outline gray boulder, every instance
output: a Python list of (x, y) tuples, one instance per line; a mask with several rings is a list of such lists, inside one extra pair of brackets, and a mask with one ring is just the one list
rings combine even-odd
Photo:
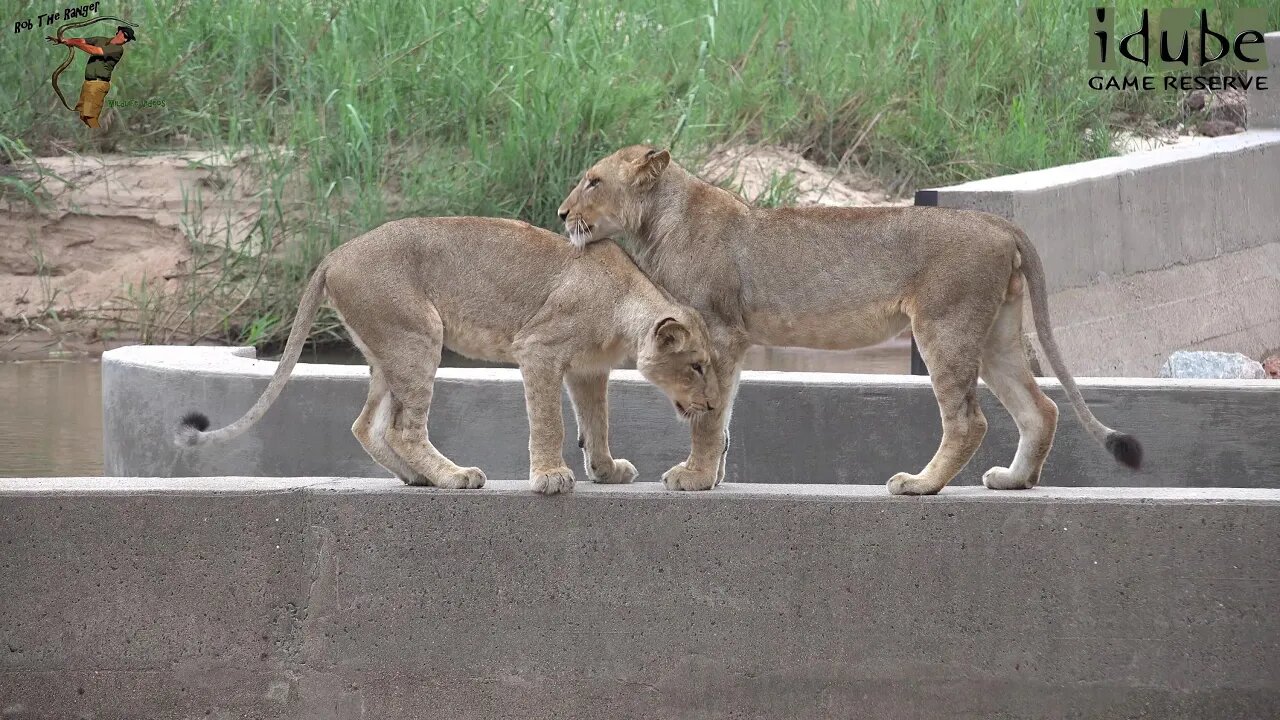
[(1159, 371), (1160, 378), (1226, 379), (1265, 379), (1267, 375), (1262, 364), (1243, 354), (1208, 351), (1176, 351), (1168, 358)]

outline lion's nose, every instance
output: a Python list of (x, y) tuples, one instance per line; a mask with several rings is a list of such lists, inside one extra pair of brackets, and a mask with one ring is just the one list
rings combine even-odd
[(566, 220), (568, 214), (567, 210), (562, 209), (557, 212), (559, 217), (562, 222)]

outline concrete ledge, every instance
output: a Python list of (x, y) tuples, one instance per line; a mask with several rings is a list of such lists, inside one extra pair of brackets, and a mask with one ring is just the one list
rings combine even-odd
[[(199, 407), (219, 426), (238, 418), (263, 390), (277, 363), (252, 359), (252, 349), (149, 347), (136, 346), (109, 351), (102, 360), (106, 473), (119, 476), (386, 476), (351, 436), (349, 428), (364, 401), (369, 371), (363, 366), (300, 364), (277, 404), (250, 433), (224, 446), (181, 451), (170, 442), (173, 429), (184, 412)], [(936, 449), (941, 433), (936, 404), (927, 377), (747, 371), (733, 418), (729, 476), (732, 482), (843, 483), (883, 484), (895, 471), (920, 469)], [(1280, 487), (1280, 445), (1267, 429), (1280, 423), (1280, 383), (1273, 381), (1207, 381), (1095, 378), (1080, 380), (1084, 394), (1103, 422), (1138, 435), (1147, 447), (1147, 467), (1136, 474), (1120, 467), (1083, 432), (1054, 380), (1040, 383), (1062, 408), (1058, 436), (1042, 482), (1052, 485)], [(494, 480), (527, 478), (527, 424), (518, 370), (441, 369), (429, 427), (433, 441), (458, 463), (481, 466)], [(612, 444), (615, 455), (633, 460), (649, 482), (688, 454), (688, 432), (659, 391), (631, 371), (616, 371), (611, 388)], [(985, 444), (955, 483), (976, 484), (987, 467), (1007, 464), (1016, 446), (1016, 432), (1009, 416), (983, 388), (982, 402), (991, 426)], [(566, 399), (566, 459), (580, 473), (581, 463)]]
[[(622, 498), (661, 498), (665, 501), (704, 502), (698, 499), (714, 493), (741, 499), (776, 497), (834, 502), (845, 501), (894, 503), (914, 501), (937, 503), (942, 496), (950, 502), (985, 502), (1191, 504), (1213, 503), (1280, 504), (1280, 490), (1261, 488), (1208, 487), (1185, 488), (1161, 487), (1112, 487), (1042, 486), (1029, 491), (995, 491), (973, 486), (950, 486), (937, 496), (914, 498), (893, 497), (880, 487), (863, 485), (777, 483), (731, 483), (720, 486), (715, 493), (682, 492), (670, 491), (658, 483), (603, 485), (587, 482), (577, 485), (574, 493)], [(374, 494), (405, 493), (422, 497), (490, 495), (518, 496), (536, 500), (543, 497), (532, 493), (524, 480), (491, 480), (478, 492), (409, 487), (389, 478), (356, 478), (190, 477), (174, 478), (72, 477), (0, 478), (0, 497), (113, 496), (179, 496), (183, 497), (248, 495), (259, 496), (298, 493)]]
[(653, 484), (585, 488), (568, 497), (534, 497), (521, 483), (493, 481), (484, 490), (453, 492), (406, 488), (394, 480), (221, 478), (161, 479), (0, 480), (0, 560), (7, 585), (0, 611), (0, 692), (6, 718), (145, 717), (361, 718), (948, 717), (1200, 718), (1280, 716), (1280, 556), (1274, 552), (1280, 490), (1044, 488), (1019, 493), (955, 487), (932, 499), (891, 498), (879, 487), (734, 484), (714, 493), (672, 494)]
[(1099, 275), (1124, 276), (1217, 257), (1222, 254), (1280, 241), (1280, 204), (1269, 201), (1280, 182), (1280, 130), (1265, 130), (1207, 139), (1189, 145), (1145, 151), (919, 192), (919, 204), (983, 210), (1001, 215), (1021, 225), (1042, 254), (1051, 291), (1096, 283)]

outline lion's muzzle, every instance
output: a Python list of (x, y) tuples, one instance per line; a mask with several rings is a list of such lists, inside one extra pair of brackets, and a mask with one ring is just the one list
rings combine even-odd
[(566, 219), (565, 225), (567, 234), (570, 241), (576, 248), (582, 249), (593, 240), (593, 236), (592, 227), (588, 224), (580, 217), (572, 219)]

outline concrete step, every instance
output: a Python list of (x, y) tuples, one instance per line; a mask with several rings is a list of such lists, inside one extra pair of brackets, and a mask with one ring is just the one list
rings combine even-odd
[[(276, 404), (247, 434), (223, 445), (181, 450), (172, 443), (173, 432), (184, 413), (199, 408), (219, 427), (239, 418), (255, 401), (276, 369), (276, 362), (253, 360), (252, 349), (136, 346), (109, 351), (103, 358), (104, 445), (106, 474), (122, 476), (311, 475), (386, 476), (349, 433), (367, 393), (367, 366), (300, 364)], [(927, 377), (828, 373), (744, 372), (733, 416), (727, 474), (734, 482), (853, 483), (882, 486), (896, 472), (920, 470), (936, 450), (942, 432), (937, 405)], [(1057, 437), (1042, 478), (1049, 485), (1280, 487), (1280, 446), (1271, 430), (1280, 418), (1280, 382), (1167, 380), (1143, 378), (1080, 378), (1082, 391), (1101, 422), (1139, 437), (1146, 447), (1145, 468), (1136, 473), (1118, 465), (1084, 430), (1068, 406), (1058, 382), (1044, 378), (1039, 383), (1061, 408)], [(433, 443), (458, 464), (480, 467), (495, 480), (528, 477), (528, 429), (522, 383), (518, 369), (440, 369), (428, 428)], [(616, 456), (634, 461), (645, 481), (657, 481), (663, 472), (688, 457), (689, 432), (660, 391), (632, 371), (615, 371), (610, 389), (611, 447)], [(990, 427), (984, 444), (954, 484), (979, 484), (986, 468), (1010, 463), (1018, 440), (1012, 420), (984, 387), (979, 392)], [(564, 456), (572, 469), (582, 471), (574, 421), (566, 398)]]
[(495, 481), (475, 491), (418, 490), (387, 479), (279, 478), (52, 478), (0, 481), (0, 571), (6, 581), (0, 611), (0, 696), (6, 717), (503, 718), (707, 718), (1280, 717), (1280, 555), (1274, 553), (1280, 491), (1240, 489), (1041, 488), (1018, 493), (954, 487), (933, 498), (892, 498), (881, 487), (735, 483), (707, 493), (671, 493), (652, 483), (609, 487), (581, 484), (569, 497), (535, 497), (522, 483)]

